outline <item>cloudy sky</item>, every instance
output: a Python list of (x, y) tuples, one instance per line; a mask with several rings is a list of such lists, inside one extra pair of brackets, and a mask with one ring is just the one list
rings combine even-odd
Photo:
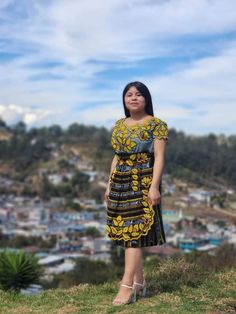
[(124, 87), (129, 81), (140, 80), (149, 87), (153, 98), (155, 115), (168, 123), (169, 127), (181, 130), (188, 134), (202, 135), (211, 133), (228, 135), (236, 134), (236, 0), (97, 0), (0, 0), (0, 115), (9, 125), (23, 120), (29, 127), (59, 124), (64, 127), (74, 122), (104, 126), (110, 128), (117, 119), (124, 116), (121, 95)]

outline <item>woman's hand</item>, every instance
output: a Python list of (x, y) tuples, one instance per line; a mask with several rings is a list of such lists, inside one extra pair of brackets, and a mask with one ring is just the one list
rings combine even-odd
[(159, 189), (153, 186), (150, 186), (148, 196), (148, 201), (150, 205), (156, 205), (160, 203), (161, 196), (160, 193)]
[(110, 191), (110, 183), (108, 183), (107, 188), (105, 192), (104, 197), (106, 204), (108, 201), (108, 199)]

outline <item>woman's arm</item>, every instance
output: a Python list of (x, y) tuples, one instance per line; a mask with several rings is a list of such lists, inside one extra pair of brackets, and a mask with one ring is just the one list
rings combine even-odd
[(111, 165), (109, 177), (108, 184), (110, 184), (111, 177), (112, 173), (116, 166), (118, 161), (117, 159), (117, 155), (115, 154), (112, 160)]
[(116, 166), (118, 161), (117, 159), (117, 155), (114, 155), (113, 159), (112, 159), (110, 171), (108, 182), (106, 191), (104, 197), (105, 195), (105, 200), (107, 203), (109, 193), (110, 191), (110, 186), (111, 176)]
[(153, 175), (152, 182), (150, 186), (148, 196), (148, 200), (151, 205), (155, 205), (159, 203), (161, 195), (160, 194), (159, 187), (164, 168), (165, 160), (166, 144), (166, 140), (164, 139), (157, 139), (157, 137), (154, 141), (154, 156)]

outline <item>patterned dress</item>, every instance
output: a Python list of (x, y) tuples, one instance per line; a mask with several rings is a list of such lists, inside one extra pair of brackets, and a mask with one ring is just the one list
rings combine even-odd
[[(111, 175), (110, 190), (107, 205), (107, 220), (106, 231), (107, 235), (110, 239), (114, 240), (116, 244), (125, 247), (144, 247), (148, 246), (161, 245), (166, 242), (163, 224), (160, 204), (152, 206), (148, 204), (148, 193), (152, 180), (154, 157), (154, 139), (168, 139), (168, 128), (166, 122), (154, 117), (142, 124), (138, 124), (131, 126), (127, 126), (123, 117), (116, 122), (112, 132), (111, 143), (118, 160), (117, 164)], [(161, 184), (159, 188), (161, 193)]]

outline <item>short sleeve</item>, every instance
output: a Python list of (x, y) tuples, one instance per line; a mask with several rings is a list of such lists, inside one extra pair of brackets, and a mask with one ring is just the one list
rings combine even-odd
[(123, 119), (118, 119), (120, 120), (117, 120), (111, 130), (111, 142), (110, 142), (112, 147), (115, 152), (117, 148), (118, 148), (116, 139), (117, 137), (117, 135), (119, 131), (119, 127), (122, 120)]
[(111, 129), (111, 133), (112, 135), (115, 130), (116, 130), (120, 123), (122, 119), (118, 119), (120, 120), (116, 120), (116, 121), (112, 127)]
[(168, 140), (168, 127), (167, 123), (159, 119), (156, 119), (155, 124), (153, 131), (154, 140), (155, 138), (160, 139), (164, 139)]

